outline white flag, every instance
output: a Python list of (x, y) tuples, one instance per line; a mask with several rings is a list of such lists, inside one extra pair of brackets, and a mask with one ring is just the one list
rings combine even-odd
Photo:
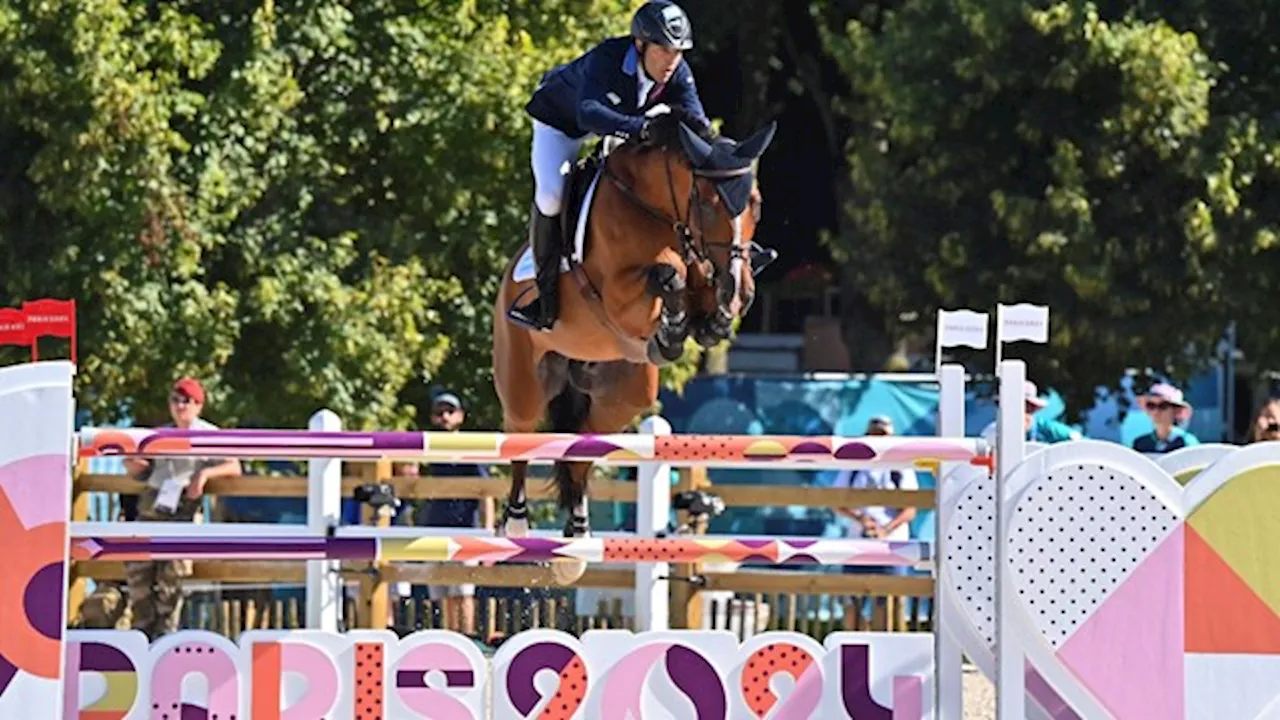
[(1044, 344), (1049, 341), (1049, 307), (1022, 303), (1015, 305), (998, 305), (997, 338), (998, 343), (1025, 341)]
[(938, 310), (937, 344), (941, 347), (965, 346), (980, 350), (987, 348), (988, 338), (988, 314), (967, 310), (958, 310), (954, 311)]

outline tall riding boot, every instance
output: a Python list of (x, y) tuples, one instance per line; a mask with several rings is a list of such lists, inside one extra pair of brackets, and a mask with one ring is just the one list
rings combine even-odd
[(558, 216), (545, 216), (534, 206), (532, 213), (532, 243), (536, 269), (537, 297), (522, 307), (513, 307), (508, 314), (510, 319), (539, 331), (549, 331), (557, 319), (559, 307), (558, 293), (562, 244)]

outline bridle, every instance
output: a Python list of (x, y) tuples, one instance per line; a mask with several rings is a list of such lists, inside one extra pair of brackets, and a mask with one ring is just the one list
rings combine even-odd
[[(609, 167), (608, 158), (602, 159), (602, 171), (629, 202), (653, 218), (670, 226), (680, 244), (682, 257), (688, 267), (698, 266), (710, 286), (716, 293), (718, 309), (722, 321), (727, 322), (733, 320), (729, 308), (738, 292), (742, 265), (748, 258), (748, 248), (740, 244), (735, 218), (730, 219), (735, 225), (735, 237), (729, 242), (709, 241), (700, 214), (696, 233), (692, 223), (695, 204), (702, 209), (710, 207), (710, 203), (704, 203), (696, 179), (700, 177), (715, 181), (740, 177), (752, 173), (752, 166), (728, 170), (691, 169), (694, 180), (691, 185), (684, 219), (679, 217), (679, 207), (669, 153), (664, 151), (664, 166), (671, 203), (671, 213), (655, 207), (644, 199)], [(708, 253), (708, 248), (726, 248), (728, 260), (724, 267), (717, 266)]]

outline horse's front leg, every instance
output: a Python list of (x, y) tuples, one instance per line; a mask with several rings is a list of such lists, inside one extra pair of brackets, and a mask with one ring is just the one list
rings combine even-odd
[(512, 476), (512, 483), (502, 524), (500, 526), (500, 535), (504, 537), (527, 537), (529, 530), (527, 500), (525, 487), (527, 467), (528, 463), (523, 461), (514, 461), (510, 464)]
[(679, 359), (683, 354), (685, 341), (689, 333), (689, 321), (685, 297), (687, 285), (684, 275), (674, 266), (667, 264), (658, 264), (649, 269), (646, 288), (652, 296), (662, 300), (662, 308), (657, 331), (648, 346), (649, 361), (656, 365), (666, 365)]

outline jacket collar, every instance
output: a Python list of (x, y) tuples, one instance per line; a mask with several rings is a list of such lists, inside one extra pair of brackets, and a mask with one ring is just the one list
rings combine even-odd
[(656, 82), (649, 78), (640, 66), (640, 60), (639, 55), (633, 42), (628, 49), (623, 59), (622, 70), (636, 81), (638, 94), (636, 101), (638, 106), (643, 105), (643, 101)]
[(629, 75), (640, 77), (638, 72), (639, 66), (639, 56), (633, 42), (624, 55), (622, 66), (623, 72)]

